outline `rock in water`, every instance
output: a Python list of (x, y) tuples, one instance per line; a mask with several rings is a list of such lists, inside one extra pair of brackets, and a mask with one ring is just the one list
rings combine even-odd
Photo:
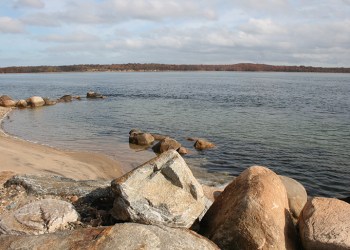
[(267, 168), (258, 166), (254, 166), (247, 169), (224, 189), (225, 190), (217, 198), (206, 214), (201, 222), (201, 233), (210, 239), (223, 249), (295, 249), (297, 240), (295, 229), (289, 214), (288, 200), (285, 188), (277, 174)]
[(32, 96), (34, 97), (31, 97), (26, 100), (29, 105), (33, 107), (39, 107), (44, 105), (45, 103), (45, 102), (42, 97), (36, 96)]
[(93, 98), (91, 99), (98, 98), (103, 98), (103, 95), (99, 93), (91, 91), (87, 92), (87, 93), (86, 97), (89, 98)]
[(285, 187), (286, 188), (289, 205), (290, 211), (292, 215), (293, 221), (296, 224), (300, 214), (303, 208), (307, 201), (307, 193), (303, 185), (291, 178), (284, 176), (280, 176), (281, 180)]
[(36, 202), (30, 203), (16, 210), (12, 213), (4, 214), (0, 217), (0, 234), (20, 235), (23, 234), (35, 235), (54, 232), (60, 229), (64, 229), (68, 223), (77, 221), (79, 216), (72, 204), (64, 201), (52, 199), (44, 199)]
[(215, 146), (214, 144), (205, 140), (199, 139), (195, 142), (194, 147), (198, 150), (202, 150), (214, 148)]
[(181, 156), (174, 150), (169, 150), (112, 182), (112, 189), (116, 196), (112, 213), (117, 220), (136, 222), (144, 224), (161, 224), (169, 226), (189, 228), (205, 209), (207, 200), (204, 196), (202, 188)]
[(6, 95), (4, 95), (0, 97), (0, 106), (7, 107), (14, 107), (16, 104), (16, 102), (10, 97)]
[(305, 249), (313, 249), (317, 250), (330, 249), (335, 250), (346, 249), (350, 249), (350, 204), (333, 198), (324, 198), (316, 197), (309, 200), (302, 211), (299, 221), (299, 227), (302, 244)]
[(71, 102), (73, 98), (72, 95), (65, 95), (61, 97), (57, 100), (60, 102)]
[(167, 151), (172, 149), (177, 150), (181, 147), (181, 144), (174, 139), (167, 137), (165, 138), (157, 143), (157, 144), (152, 147), (153, 151), (157, 153), (163, 153)]
[(21, 108), (26, 108), (28, 104), (27, 103), (25, 100), (20, 100), (16, 103), (16, 107)]
[(4, 249), (53, 249), (57, 250), (76, 249), (120, 250), (129, 249), (156, 250), (159, 249), (180, 249), (195, 250), (199, 249), (204, 250), (216, 250), (220, 249), (214, 243), (190, 230), (177, 228), (170, 228), (162, 226), (143, 225), (131, 223), (117, 224), (112, 227), (86, 228), (72, 231), (65, 231), (37, 236), (0, 236), (1, 248)]
[(48, 98), (43, 98), (43, 99), (45, 103), (45, 105), (49, 106), (54, 105), (58, 102), (55, 102), (57, 101), (51, 100)]
[(146, 146), (152, 144), (154, 142), (154, 138), (151, 134), (147, 133), (138, 133), (134, 132), (130, 134), (129, 139), (129, 143), (135, 144), (137, 145)]

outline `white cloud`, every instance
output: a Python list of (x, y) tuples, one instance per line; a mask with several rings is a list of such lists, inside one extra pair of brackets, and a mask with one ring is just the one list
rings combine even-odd
[(5, 33), (20, 33), (24, 32), (24, 28), (21, 22), (10, 17), (6, 17), (0, 17), (0, 32)]
[(95, 35), (86, 33), (84, 32), (78, 32), (76, 33), (72, 33), (64, 35), (58, 34), (52, 34), (45, 36), (39, 38), (40, 41), (45, 42), (67, 43), (83, 43), (97, 41), (99, 40), (99, 37)]
[(44, 8), (45, 4), (41, 1), (43, 0), (16, 0), (14, 6), (17, 8), (25, 7), (38, 8)]

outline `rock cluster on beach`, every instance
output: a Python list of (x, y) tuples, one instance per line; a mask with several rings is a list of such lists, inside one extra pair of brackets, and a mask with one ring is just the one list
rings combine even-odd
[(260, 166), (253, 166), (244, 171), (221, 191), (216, 188), (202, 187), (194, 177), (186, 162), (175, 149), (170, 149), (126, 174), (110, 182), (104, 181), (80, 181), (52, 175), (15, 175), (9, 172), (0, 173), (1, 194), (0, 211), (0, 249), (51, 249), (242, 249), (350, 249), (350, 226), (349, 222), (350, 204), (337, 199), (316, 197), (307, 199), (306, 191), (300, 183), (287, 177), (279, 176), (268, 168)]
[[(3, 95), (1, 96), (0, 97), (0, 106), (12, 108), (13, 107), (22, 108), (20, 109), (29, 107), (33, 108), (45, 106), (50, 106), (54, 105), (58, 103), (71, 102), (74, 100), (81, 100), (81, 96), (71, 95), (64, 95), (59, 98), (55, 100), (51, 99), (47, 97), (35, 96), (30, 97), (26, 99), (14, 100), (9, 96), (7, 95)], [(86, 93), (86, 98), (91, 99), (105, 98), (106, 97), (101, 94), (96, 92), (90, 91)]]

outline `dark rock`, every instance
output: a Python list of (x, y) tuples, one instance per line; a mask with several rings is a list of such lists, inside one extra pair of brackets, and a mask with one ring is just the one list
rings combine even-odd
[(204, 196), (202, 188), (181, 156), (174, 150), (169, 150), (112, 182), (112, 188), (115, 194), (115, 199), (112, 213), (116, 220), (137, 222), (144, 224), (159, 224), (178, 227), (185, 227), (189, 228), (197, 218), (201, 215), (205, 208), (207, 200)]
[(129, 135), (136, 134), (144, 133), (139, 129), (132, 129), (129, 131)]
[(87, 91), (87, 96), (85, 97), (89, 98), (93, 98), (91, 99), (98, 98), (103, 98), (105, 97), (101, 94), (96, 92), (90, 91), (88, 93)]
[(71, 102), (73, 98), (72, 97), (71, 95), (66, 95), (62, 96), (61, 98), (59, 98), (58, 102)]
[(264, 167), (255, 166), (249, 168), (243, 172), (232, 182), (226, 188), (217, 198), (206, 214), (201, 222), (201, 233), (213, 241), (222, 249), (297, 249), (297, 241), (296, 232), (292, 221), (289, 212), (288, 200), (285, 188), (279, 177), (272, 171)]
[(131, 223), (117, 224), (112, 227), (86, 228), (72, 231), (64, 231), (48, 234), (36, 236), (0, 236), (1, 248), (4, 249), (53, 249), (57, 250), (76, 249), (121, 250), (128, 249), (141, 249), (145, 250), (162, 249), (213, 250), (219, 249), (214, 243), (190, 230), (177, 228), (170, 228), (162, 226), (143, 225)]
[(155, 153), (162, 153), (172, 149), (174, 150), (178, 150), (181, 146), (181, 144), (175, 140), (171, 138), (168, 137), (160, 141), (154, 146), (152, 148)]

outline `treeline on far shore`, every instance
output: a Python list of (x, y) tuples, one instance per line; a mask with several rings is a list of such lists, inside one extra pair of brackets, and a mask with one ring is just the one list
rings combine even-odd
[(208, 65), (164, 64), (146, 63), (148, 64), (134, 63), (129, 63), (127, 64), (110, 64), (106, 65), (94, 64), (67, 65), (59, 66), (17, 66), (0, 68), (0, 73), (35, 73), (58, 72), (93, 72), (124, 71), (134, 71), (138, 72), (147, 71), (235, 71), (268, 72), (309, 72), (332, 73), (350, 73), (350, 68), (338, 67), (323, 67), (301, 66), (279, 66), (263, 64), (242, 63), (236, 64), (214, 65)]

